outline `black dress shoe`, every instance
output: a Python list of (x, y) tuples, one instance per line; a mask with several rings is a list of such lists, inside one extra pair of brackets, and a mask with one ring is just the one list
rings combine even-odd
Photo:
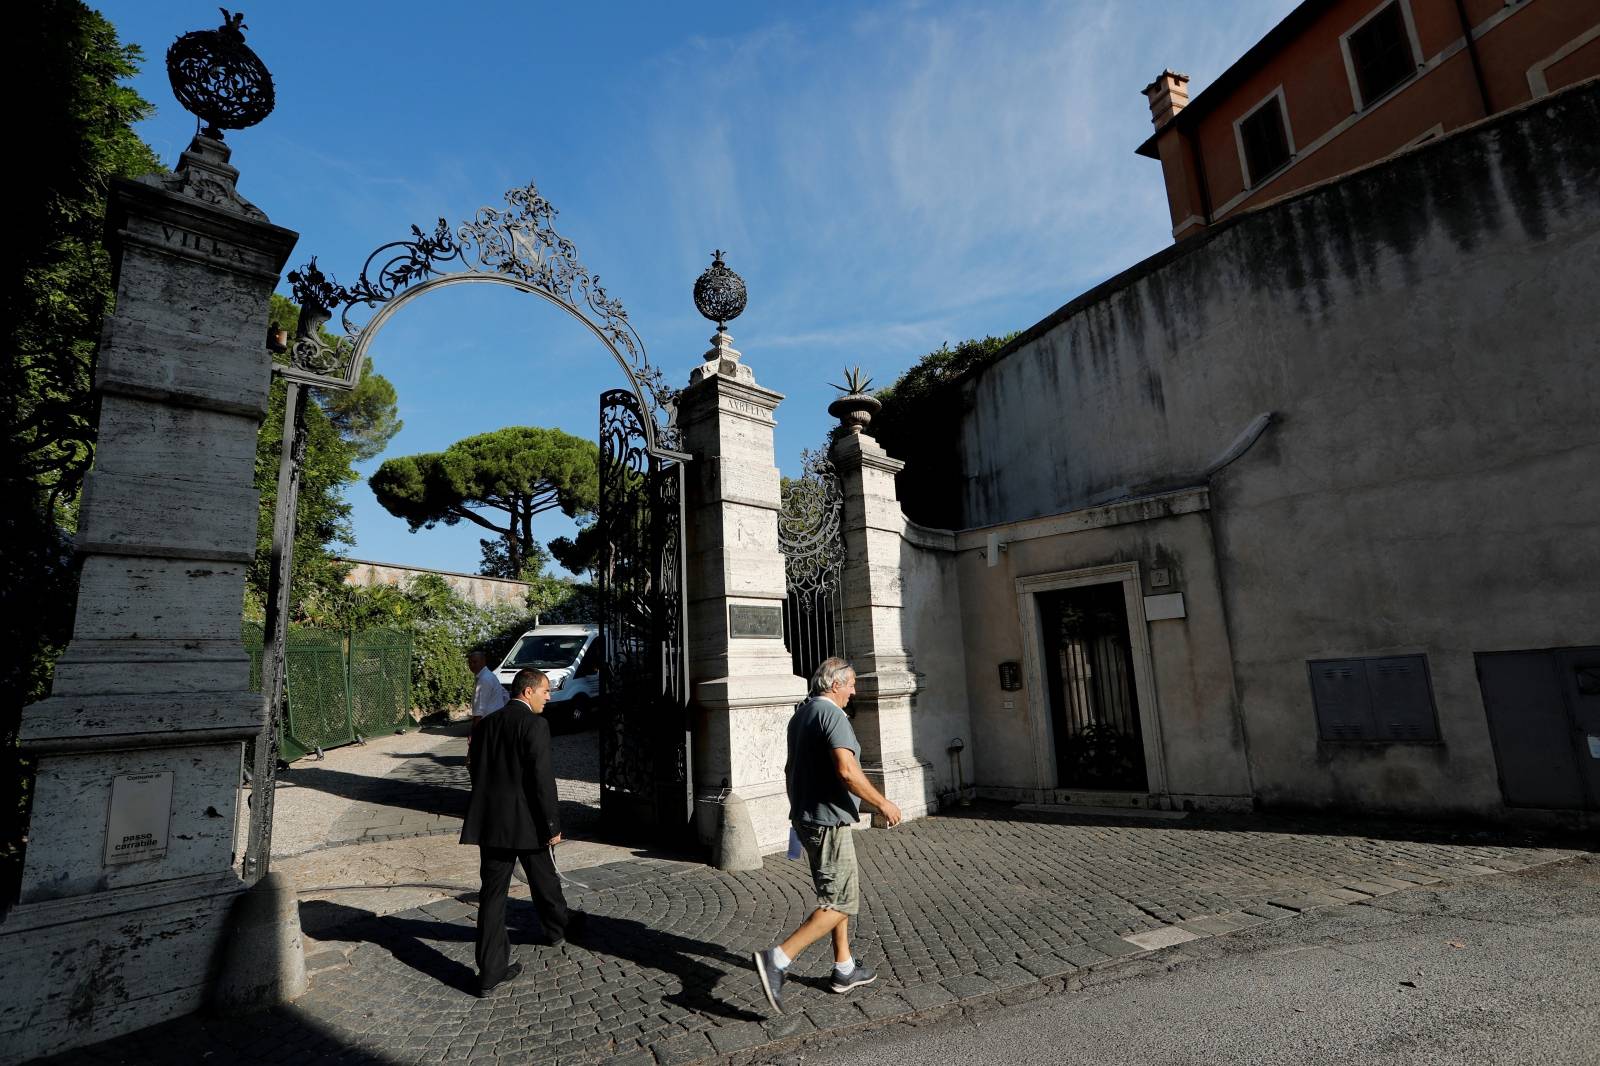
[(484, 998), (491, 994), (493, 990), (514, 980), (521, 974), (523, 968), (520, 963), (511, 963), (499, 979), (491, 983), (481, 984), (478, 994), (478, 998)]

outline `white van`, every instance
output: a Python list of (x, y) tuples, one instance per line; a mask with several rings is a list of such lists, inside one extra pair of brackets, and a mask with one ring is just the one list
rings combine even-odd
[(518, 671), (524, 668), (536, 668), (545, 673), (550, 680), (551, 696), (544, 712), (553, 729), (564, 728), (574, 731), (588, 728), (593, 722), (599, 698), (599, 671), (602, 649), (598, 641), (598, 626), (576, 624), (572, 625), (541, 625), (521, 635), (495, 672), (499, 680), (508, 687)]

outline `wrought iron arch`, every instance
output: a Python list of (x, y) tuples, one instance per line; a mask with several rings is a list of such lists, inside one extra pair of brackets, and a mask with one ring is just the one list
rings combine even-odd
[(385, 324), (405, 304), (430, 291), (452, 285), (477, 283), (500, 284), (543, 298), (582, 322), (615, 358), (647, 418), (642, 421), (650, 452), (682, 460), (676, 423), (677, 392), (650, 362), (643, 342), (622, 305), (578, 259), (576, 245), (553, 228), (556, 210), (532, 184), (505, 193), (506, 209), (481, 206), (472, 218), (452, 228), (441, 217), (430, 234), (413, 224), (410, 238), (386, 243), (369, 255), (356, 282), (347, 288), (324, 274), (313, 260), (289, 276), (299, 302), (323, 322), (337, 311), (344, 334), (332, 346), (321, 341), (319, 329), (302, 330), (289, 347), (288, 361), (276, 368), (286, 379), (345, 390), (355, 386), (372, 343)]
[[(485, 206), (453, 229), (441, 217), (430, 234), (413, 225), (410, 238), (383, 244), (368, 256), (354, 285), (343, 286), (320, 270), (315, 259), (287, 276), (302, 310), (295, 337), (284, 346), (287, 358), (272, 370), (287, 380), (285, 424), (274, 522), (264, 650), (263, 695), (268, 723), (252, 759), (260, 801), (253, 804), (244, 868), (252, 880), (265, 873), (270, 859), (274, 780), (287, 675), (284, 654), (300, 465), (305, 445), (304, 418), (307, 385), (346, 391), (356, 386), (372, 343), (387, 321), (405, 304), (434, 289), (456, 284), (497, 283), (543, 298), (580, 320), (611, 354), (627, 378), (629, 390), (617, 390), (637, 404), (637, 424), (659, 497), (641, 502), (641, 510), (677, 519), (654, 537), (660, 553), (676, 552), (675, 568), (664, 556), (655, 562), (657, 577), (651, 593), (677, 620), (650, 633), (663, 649), (662, 689), (681, 711), (683, 694), (681, 497), (684, 455), (676, 422), (677, 392), (650, 363), (643, 342), (621, 304), (579, 260), (576, 245), (553, 229), (556, 210), (532, 184), (505, 193), (506, 209)], [(322, 341), (322, 328), (337, 312), (344, 332), (331, 345)], [(680, 786), (688, 777), (684, 762), (664, 775)], [(664, 792), (659, 809), (668, 811), (672, 797)], [(681, 739), (681, 761), (687, 759), (687, 733)]]

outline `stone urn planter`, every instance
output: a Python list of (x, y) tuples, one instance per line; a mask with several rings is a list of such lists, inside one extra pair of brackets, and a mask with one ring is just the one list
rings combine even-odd
[(845, 371), (845, 385), (831, 385), (843, 394), (829, 405), (827, 413), (839, 419), (841, 426), (853, 433), (860, 433), (871, 421), (873, 417), (882, 407), (882, 402), (867, 392), (872, 382), (861, 374), (860, 367)]

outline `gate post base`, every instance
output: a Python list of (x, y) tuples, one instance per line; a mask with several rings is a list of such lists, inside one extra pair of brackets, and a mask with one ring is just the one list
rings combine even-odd
[(226, 924), (216, 978), (212, 984), (209, 1007), (216, 1013), (225, 1015), (261, 1010), (292, 1001), (307, 989), (307, 977), (297, 895), (291, 882), (282, 872), (270, 872), (234, 900)]
[[(701, 842), (714, 849), (719, 843), (725, 805), (731, 800), (744, 806), (758, 855), (785, 849), (788, 840), (789, 808), (784, 770), (787, 753), (787, 727), (795, 705), (805, 697), (805, 683), (794, 674), (746, 677), (733, 684), (726, 679), (697, 685), (694, 765), (697, 777), (696, 826)], [(726, 694), (731, 688), (739, 697), (729, 701)]]
[(736, 793), (730, 793), (719, 802), (720, 816), (714, 860), (718, 869), (728, 872), (759, 870), (762, 865), (761, 853), (750, 813), (743, 799)]
[[(863, 765), (864, 774), (886, 797), (900, 808), (905, 822), (937, 812), (938, 804), (933, 767), (928, 763), (908, 754), (887, 761), (883, 766)], [(872, 826), (880, 828), (885, 824), (882, 816), (874, 812), (872, 816)]]

